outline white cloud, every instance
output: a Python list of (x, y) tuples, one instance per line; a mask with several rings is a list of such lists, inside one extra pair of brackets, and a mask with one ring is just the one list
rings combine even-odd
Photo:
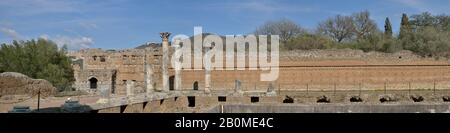
[(7, 36), (14, 40), (19, 40), (23, 37), (21, 35), (14, 30), (13, 29), (5, 28), (0, 28), (0, 32), (1, 32)]
[(77, 50), (87, 48), (89, 48), (94, 42), (92, 38), (83, 36), (76, 37), (68, 36), (58, 35), (54, 37), (49, 36), (49, 35), (44, 34), (40, 36), (40, 38), (47, 39), (49, 39), (56, 43), (59, 47), (62, 47), (63, 45), (67, 45), (68, 49), (71, 50)]
[[(43, 34), (38, 37), (40, 38), (48, 40), (52, 40), (54, 42), (59, 46), (57, 47), (62, 47), (63, 45), (67, 45), (68, 49), (71, 50), (77, 50), (85, 48), (89, 48), (94, 42), (92, 38), (91, 37), (79, 36), (75, 36), (77, 37), (70, 36), (58, 35), (54, 37), (52, 37), (46, 34)], [(6, 28), (0, 28), (0, 32), (11, 38), (13, 40), (29, 39), (31, 38), (21, 36), (19, 33), (12, 29)]]

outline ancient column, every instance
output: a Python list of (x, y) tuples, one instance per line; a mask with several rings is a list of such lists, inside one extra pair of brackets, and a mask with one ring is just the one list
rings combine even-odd
[(147, 55), (145, 55), (145, 65), (144, 63), (145, 78), (144, 76), (145, 80), (146, 94), (149, 95), (151, 95), (151, 91), (152, 92), (154, 88), (153, 87), (153, 81), (152, 77), (153, 73), (152, 67), (148, 62)]
[(175, 49), (174, 55), (172, 57), (172, 66), (174, 67), (175, 71), (175, 84), (174, 89), (177, 90), (181, 90), (182, 85), (181, 76), (182, 76), (181, 74), (182, 64), (180, 60), (182, 53), (181, 47), (180, 44), (180, 39), (175, 39), (175, 43), (174, 41), (173, 46)]
[(163, 86), (162, 91), (169, 91), (169, 77), (168, 72), (169, 54), (169, 46), (168, 39), (171, 33), (167, 32), (162, 32), (160, 33), (162, 40), (163, 53), (162, 66), (162, 81)]
[[(205, 72), (205, 93), (210, 93), (210, 89), (211, 85), (210, 87), (211, 79), (211, 71), (212, 65), (211, 67), (211, 62), (209, 59), (207, 62), (203, 62), (206, 64), (204, 64)], [(208, 48), (205, 54), (205, 57), (203, 58), (210, 59), (210, 52), (209, 54), (210, 49)]]

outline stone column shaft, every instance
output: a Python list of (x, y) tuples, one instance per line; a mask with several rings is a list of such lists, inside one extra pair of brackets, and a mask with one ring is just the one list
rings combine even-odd
[(175, 42), (173, 42), (173, 46), (175, 47), (175, 51), (172, 57), (172, 66), (174, 66), (175, 72), (175, 90), (181, 90), (182, 88), (181, 74), (182, 66), (182, 61), (180, 61), (180, 59), (182, 55), (182, 50), (180, 44), (180, 39), (175, 39)]
[(210, 93), (211, 81), (211, 71), (212, 65), (211, 67), (210, 52), (209, 54), (210, 49), (208, 49), (205, 54), (205, 57), (204, 57), (207, 61), (204, 60), (205, 76), (205, 93)]
[(153, 79), (152, 77), (153, 73), (152, 66), (150, 64), (146, 63), (145, 66), (145, 78), (146, 92), (148, 96), (154, 89), (153, 86)]
[(169, 91), (169, 77), (168, 72), (169, 54), (169, 46), (168, 39), (170, 35), (170, 33), (168, 32), (163, 32), (159, 34), (161, 34), (163, 51), (162, 68), (162, 81), (163, 86), (162, 91)]

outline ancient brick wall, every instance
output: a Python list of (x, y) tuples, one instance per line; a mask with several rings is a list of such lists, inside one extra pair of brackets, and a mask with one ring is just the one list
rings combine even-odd
[[(278, 80), (274, 82), (274, 88), (284, 90), (332, 90), (336, 88), (341, 90), (362, 89), (372, 90), (388, 88), (391, 89), (446, 89), (450, 88), (449, 80), (450, 68), (446, 59), (425, 58), (416, 55), (408, 51), (401, 51), (396, 53), (364, 52), (357, 50), (347, 50), (333, 50), (285, 51), (280, 53), (280, 72)], [(102, 81), (109, 80), (107, 72), (101, 70), (114, 70), (117, 72), (115, 80), (116, 91), (121, 95), (125, 94), (125, 86), (126, 80), (131, 80), (135, 81), (135, 93), (145, 92), (145, 61), (149, 64), (153, 71), (152, 79), (155, 87), (162, 87), (161, 62), (162, 57), (159, 46), (145, 49), (132, 49), (117, 51), (104, 51), (96, 49), (81, 51), (74, 55), (85, 61), (84, 67), (76, 68), (77, 82), (83, 86), (87, 85), (86, 78), (90, 75), (101, 74), (106, 75), (106, 78), (100, 78)], [(212, 81), (211, 86), (211, 90), (221, 90), (234, 89), (235, 80), (241, 81), (243, 90), (267, 90), (270, 82), (261, 82), (260, 77), (261, 71), (250, 70), (245, 70), (215, 70), (211, 72)], [(198, 86), (198, 90), (203, 90), (205, 87), (205, 79), (204, 70), (182, 70), (182, 86), (181, 90), (192, 90)], [(174, 71), (169, 63), (169, 77), (174, 76)], [(105, 58), (104, 62), (101, 58)]]

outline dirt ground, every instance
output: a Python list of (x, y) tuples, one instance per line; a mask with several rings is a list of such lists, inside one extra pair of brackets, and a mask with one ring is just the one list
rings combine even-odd
[[(69, 98), (73, 100), (79, 100), (79, 103), (82, 104), (95, 103), (99, 98), (99, 96), (94, 96), (84, 95), (86, 96), (71, 97), (52, 97), (42, 98), (40, 101), (40, 108), (59, 107), (64, 104), (65, 101)], [(13, 107), (18, 105), (23, 106), (30, 106), (31, 110), (37, 109), (37, 104), (38, 102), (37, 97), (30, 98), (29, 96), (14, 96), (17, 97), (9, 100), (5, 100), (4, 95), (0, 101), (0, 113), (6, 113), (13, 108)]]

